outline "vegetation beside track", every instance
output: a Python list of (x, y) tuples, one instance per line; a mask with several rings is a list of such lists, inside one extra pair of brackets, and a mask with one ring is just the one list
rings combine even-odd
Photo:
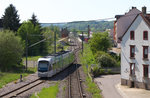
[(59, 90), (58, 86), (59, 88), (59, 84), (58, 81), (55, 85), (51, 86), (48, 88), (43, 88), (37, 95), (37, 96), (35, 94), (31, 94), (33, 95), (29, 98), (37, 98), (38, 95), (39, 98), (56, 98), (57, 94)]
[[(27, 59), (30, 61), (36, 61), (41, 57), (43, 56), (29, 56)], [(27, 60), (26, 59), (26, 57), (23, 57), (23, 61)]]
[(86, 83), (88, 87), (87, 90), (91, 93), (93, 98), (102, 98), (102, 96), (100, 94), (101, 91), (97, 86), (91, 79), (91, 77), (89, 77), (88, 73), (89, 75), (89, 69), (91, 65), (91, 64), (95, 64), (95, 60), (91, 50), (90, 49), (89, 45), (88, 44), (84, 44), (84, 48), (83, 57), (81, 52), (79, 56), (80, 56), (80, 61), (82, 65), (83, 69), (87, 76), (86, 79)]
[(0, 72), (0, 88), (1, 88), (5, 85), (13, 81), (14, 81), (15, 83), (18, 78), (19, 80), (21, 73), (23, 77), (27, 76), (28, 75), (36, 72), (38, 70), (35, 68), (28, 68), (28, 71), (27, 71), (23, 73), (23, 70), (16, 70), (9, 72)]

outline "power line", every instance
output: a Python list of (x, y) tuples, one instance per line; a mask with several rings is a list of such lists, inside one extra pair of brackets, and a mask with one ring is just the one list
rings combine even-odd
[(35, 43), (29, 46), (28, 48), (32, 47), (40, 43), (45, 41), (50, 38), (52, 37), (47, 37), (49, 38), (46, 38)]
[[(73, 23), (84, 22), (97, 21), (106, 21), (116, 19), (115, 17), (110, 17), (108, 18), (104, 18), (91, 20), (81, 21), (75, 21), (69, 22), (65, 22), (51, 23), (39, 23), (42, 24), (62, 24)], [(134, 14), (132, 14), (128, 15), (124, 14), (120, 17), (127, 17), (140, 14), (143, 12), (139, 12), (141, 13), (136, 14), (138, 13)], [(150, 12), (149, 10), (148, 12)]]

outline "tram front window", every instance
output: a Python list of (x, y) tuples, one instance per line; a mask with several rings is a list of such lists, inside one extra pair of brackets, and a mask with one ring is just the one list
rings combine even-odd
[(40, 61), (38, 65), (38, 69), (39, 71), (43, 71), (43, 72), (48, 70), (48, 62), (46, 61)]
[(47, 68), (48, 64), (48, 62), (46, 61), (40, 61), (39, 63), (39, 67), (42, 68)]

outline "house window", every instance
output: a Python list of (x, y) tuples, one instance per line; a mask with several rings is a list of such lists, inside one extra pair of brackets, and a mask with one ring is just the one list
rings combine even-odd
[(148, 31), (144, 31), (143, 34), (143, 40), (148, 40)]
[(143, 46), (143, 57), (144, 59), (148, 59), (148, 46)]
[(130, 45), (130, 57), (133, 58), (135, 57), (135, 46), (134, 45)]
[(130, 40), (134, 40), (134, 31), (130, 31)]
[(130, 63), (130, 75), (134, 75), (135, 73), (135, 63)]
[(143, 65), (143, 77), (148, 77), (148, 65)]

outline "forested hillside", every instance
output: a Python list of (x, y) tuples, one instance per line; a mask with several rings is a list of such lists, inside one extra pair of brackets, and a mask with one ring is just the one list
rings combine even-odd
[(61, 23), (45, 23), (47, 24), (41, 23), (41, 25), (45, 27), (45, 26), (56, 25), (54, 26), (59, 26), (61, 28), (67, 27), (69, 30), (74, 30), (72, 29), (79, 30), (87, 30), (87, 26), (90, 25), (90, 27), (91, 31), (95, 32), (104, 31), (107, 29), (112, 29), (113, 27), (113, 21), (78, 21), (76, 22)]

